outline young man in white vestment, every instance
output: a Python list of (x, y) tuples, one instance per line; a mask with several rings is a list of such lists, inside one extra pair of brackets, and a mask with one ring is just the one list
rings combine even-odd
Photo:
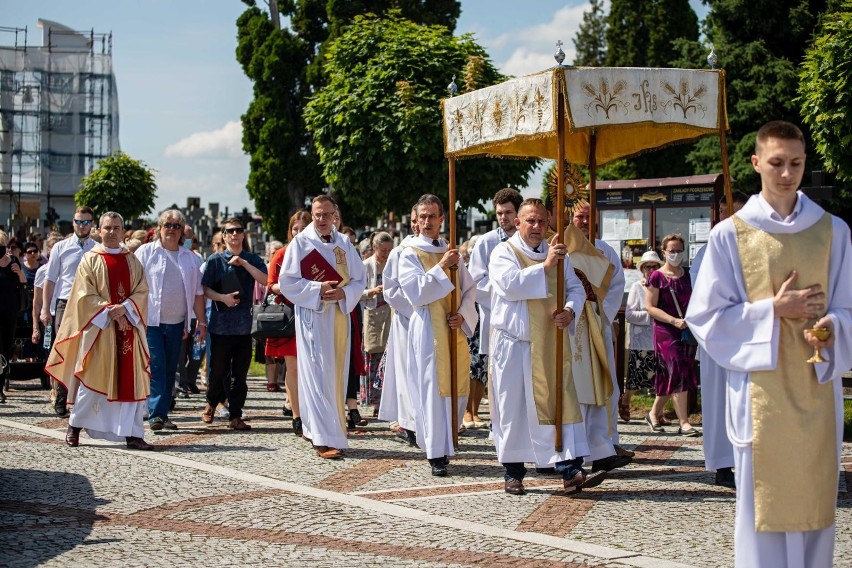
[[(573, 492), (600, 484), (606, 474), (602, 471), (588, 475), (582, 468), (583, 457), (589, 455), (589, 448), (572, 376), (571, 349), (568, 335), (574, 331), (574, 313), (586, 302), (586, 294), (566, 254), (566, 245), (558, 243), (555, 235), (549, 244), (544, 239), (548, 224), (548, 212), (539, 198), (522, 201), (515, 223), (518, 232), (494, 249), (488, 266), (491, 277), (491, 339), (489, 365), (491, 379), (492, 425), (498, 460), (506, 467), (505, 492), (517, 495), (524, 495), (523, 479), (526, 473), (524, 462), (549, 465), (562, 475), (564, 487)], [(556, 392), (556, 328), (563, 329), (563, 392)], [(564, 259), (565, 302), (561, 311), (556, 310), (557, 262)], [(562, 450), (556, 451), (555, 408), (557, 397), (562, 397)]]
[(344, 402), (350, 355), (350, 313), (359, 302), (366, 283), (364, 266), (359, 253), (347, 238), (334, 229), (335, 202), (330, 196), (321, 195), (314, 198), (311, 207), (313, 221), (290, 242), (284, 256), (279, 283), (282, 292), (295, 306), (298, 357), (299, 401), (304, 437), (310, 440), (318, 456), (326, 460), (342, 457), (341, 449), (348, 448)]
[[(733, 447), (727, 435), (725, 415), (725, 404), (727, 384), (725, 368), (717, 363), (699, 345), (697, 359), (700, 363), (700, 377), (702, 420), (702, 443), (705, 456), (705, 470), (715, 472), (715, 484), (735, 490), (735, 480), (733, 472), (734, 460)], [(690, 278), (694, 289), (700, 277), (700, 269), (707, 247), (703, 246), (693, 258), (690, 267)], [(745, 205), (745, 198), (734, 194), (733, 207), (735, 213)], [(719, 217), (721, 221), (729, 217), (724, 200), (719, 205)]]
[[(564, 239), (572, 265), (586, 292), (586, 302), (577, 312), (577, 331), (571, 338), (574, 380), (590, 450), (587, 462), (593, 462), (592, 471), (609, 471), (629, 464), (634, 453), (618, 447), (617, 410), (619, 395), (617, 383), (612, 328), (612, 324), (623, 301), (624, 275), (619, 256), (608, 244), (599, 239), (590, 240), (588, 223), (590, 212), (589, 204), (580, 203), (576, 206), (570, 224), (565, 230)], [(555, 228), (555, 219), (551, 213), (551, 229)]]
[[(517, 190), (510, 188), (503, 188), (495, 194), (492, 201), (499, 226), (478, 238), (470, 255), (469, 271), (477, 288), (476, 297), (480, 318), (479, 325), (479, 355), (484, 358), (486, 369), (489, 350), (491, 300), (491, 289), (489, 278), (488, 266), (492, 252), (499, 243), (506, 241), (516, 233), (515, 223), (523, 197)], [(478, 415), (478, 406), (483, 394), (485, 385), (477, 380), (471, 380), (470, 402), (464, 419), (475, 422)]]
[(392, 250), (385, 265), (382, 276), (384, 299), (393, 310), (390, 333), (386, 347), (386, 356), (385, 373), (379, 410), (378, 419), (390, 422), (397, 422), (399, 426), (396, 437), (412, 446), (416, 446), (415, 423), (414, 412), (408, 388), (407, 374), (408, 352), (408, 330), (413, 308), (403, 294), (399, 281), (399, 258), (401, 253), (408, 244), (419, 235), (416, 219), (416, 208), (411, 208), (411, 234), (405, 237), (397, 248)]
[[(409, 391), (414, 408), (417, 445), (425, 450), (434, 476), (446, 476), (450, 456), (454, 455), (453, 434), (461, 424), (469, 390), (470, 356), (467, 340), (474, 332), (478, 317), (475, 306), (475, 286), (464, 264), (459, 262), (458, 250), (439, 240), (440, 227), (444, 219), (443, 205), (437, 196), (425, 193), (416, 204), (418, 225), (421, 233), (400, 254), (398, 279), (404, 295), (413, 308), (409, 326), (408, 345), (408, 369)], [(451, 372), (450, 351), (451, 329), (456, 330), (457, 362), (457, 423), (452, 424), (450, 376)], [(455, 287), (458, 306), (451, 306), (451, 294)], [(451, 282), (451, 267), (456, 267), (456, 286)]]
[[(761, 177), (761, 194), (752, 197), (743, 209), (712, 230), (698, 281), (687, 310), (686, 321), (708, 355), (727, 369), (727, 433), (734, 446), (737, 493), (735, 533), (735, 561), (740, 568), (826, 568), (832, 565), (843, 412), (840, 375), (852, 366), (852, 255), (848, 225), (829, 214), (797, 190), (802, 179), (806, 159), (803, 133), (790, 123), (775, 120), (759, 129), (752, 164)], [(808, 362), (817, 346), (826, 362)], [(828, 339), (818, 340), (813, 328), (827, 329)]]

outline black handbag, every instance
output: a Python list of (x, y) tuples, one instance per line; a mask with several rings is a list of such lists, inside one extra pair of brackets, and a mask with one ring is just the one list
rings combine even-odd
[(295, 337), (296, 333), (295, 313), (293, 307), (285, 303), (269, 303), (269, 296), (267, 292), (262, 303), (252, 307), (252, 319), (251, 334), (253, 338), (261, 340), (273, 338), (286, 338)]

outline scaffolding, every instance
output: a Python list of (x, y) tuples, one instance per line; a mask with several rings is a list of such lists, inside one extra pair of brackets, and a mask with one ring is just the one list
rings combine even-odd
[(54, 224), (57, 215), (68, 223), (74, 208), (73, 197), (78, 190), (81, 178), (93, 170), (98, 160), (118, 150), (118, 102), (116, 85), (112, 67), (112, 34), (76, 31), (47, 20), (39, 20), (38, 26), (43, 32), (42, 46), (28, 45), (28, 28), (0, 27), (0, 222), (6, 217), (5, 227), (28, 230)]

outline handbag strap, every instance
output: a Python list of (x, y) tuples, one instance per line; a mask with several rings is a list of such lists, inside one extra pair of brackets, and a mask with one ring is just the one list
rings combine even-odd
[(670, 285), (669, 290), (673, 299), (679, 318), (680, 319), (684, 319), (683, 314), (676, 296), (672, 285), (671, 279), (670, 278), (669, 283)]

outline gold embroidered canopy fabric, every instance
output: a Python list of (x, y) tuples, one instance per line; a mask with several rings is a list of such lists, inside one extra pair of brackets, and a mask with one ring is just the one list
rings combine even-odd
[(557, 158), (557, 97), (560, 92), (566, 97), (566, 159), (573, 164), (588, 164), (590, 133), (596, 133), (596, 160), (600, 164), (648, 150), (717, 133), (724, 118), (724, 71), (674, 69), (557, 67), (542, 73), (516, 78), (497, 85), (446, 99), (442, 103), (446, 157), (478, 156), (482, 155)]

